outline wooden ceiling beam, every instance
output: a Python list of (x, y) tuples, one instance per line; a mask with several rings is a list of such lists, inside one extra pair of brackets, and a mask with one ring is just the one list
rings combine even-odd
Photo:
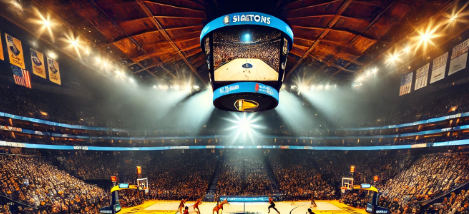
[(326, 29), (323, 31), (319, 37), (311, 46), (305, 53), (289, 71), (287, 74), (287, 77), (298, 67), (307, 55), (318, 45), (320, 40), (326, 36), (334, 25), (337, 23), (340, 18), (340, 16), (347, 8), (351, 3), (354, 0), (345, 0), (340, 7), (336, 15), (329, 23)]
[[(138, 47), (147, 55), (149, 54), (141, 47), (139, 43), (126, 33), (125, 30), (120, 27), (113, 19), (108, 16), (105, 12), (95, 1), (96, 0), (91, 0), (91, 2), (101, 13), (115, 25), (117, 29), (118, 29), (125, 35)], [(154, 58), (151, 59), (160, 65), (159, 66), (163, 68), (164, 70), (168, 72), (170, 70), (165, 69), (158, 59)], [(170, 72), (167, 74), (169, 74), (174, 78), (176, 78), (176, 76)], [(142, 65), (138, 62), (135, 63), (137, 64), (143, 68), (144, 66)]]
[(196, 48), (200, 48), (200, 45), (198, 44), (196, 45), (190, 46), (180, 50), (180, 51), (185, 52), (183, 51), (188, 51)]
[[(333, 1), (317, 4), (316, 4), (308, 6), (295, 9), (288, 10), (284, 10), (285, 12), (289, 12), (299, 10), (308, 8), (312, 8), (322, 6), (328, 5), (333, 3), (342, 1), (344, 0), (331, 0)], [(292, 3), (294, 3), (293, 1)]]
[(202, 83), (206, 84), (206, 83), (203, 78), (199, 75), (197, 71), (188, 60), (174, 42), (163, 27), (162, 26), (160, 22), (155, 18), (151, 11), (147, 6), (142, 0), (136, 0), (136, 1), (147, 16), (151, 18), (152, 19), (150, 19), (157, 29), (159, 29), (161, 34), (164, 36), (167, 41), (169, 41), (174, 50), (176, 50), (179, 56), (183, 59), (186, 64), (192, 71), (202, 82)]
[[(375, 17), (368, 25), (345, 46), (336, 54), (334, 55), (332, 59), (331, 59), (325, 64), (333, 64), (333, 62), (338, 56), (338, 54), (342, 52), (351, 45), (361, 36), (373, 26), (386, 12), (396, 4), (398, 0), (395, 0), (389, 4), (386, 8), (377, 15)], [(354, 63), (355, 60), (359, 58), (358, 56), (357, 58), (351, 61), (332, 75), (331, 76), (331, 77), (335, 75), (353, 63)], [(324, 65), (320, 70), (320, 73), (325, 67)]]
[(144, 1), (139, 1), (143, 3), (144, 2), (148, 3), (162, 6), (167, 7), (171, 7), (175, 9), (190, 10), (190, 11), (201, 12), (205, 14), (205, 11), (192, 8), (177, 6), (166, 4), (157, 2), (142, 0)]
[(135, 74), (136, 74), (149, 69), (152, 68), (159, 66), (157, 65), (159, 64), (155, 64), (147, 67), (145, 67), (139, 70), (132, 72)]
[[(417, 33), (417, 31), (415, 30), (402, 38), (398, 41), (394, 42), (394, 46), (393, 44), (387, 51), (382, 52), (382, 53), (377, 55), (365, 65), (358, 71), (355, 73), (360, 73), (361, 71), (372, 63), (376, 60), (382, 57), (383, 53), (387, 53), (390, 49), (394, 48), (395, 44), (397, 44), (401, 43), (405, 40), (411, 35)], [(449, 0), (445, 6), (437, 13), (425, 20), (434, 20), (445, 14), (447, 10), (453, 7), (458, 1), (456, 0)], [(462, 33), (469, 29), (469, 25), (465, 25), (467, 26), (465, 27), (456, 33), (454, 33), (450, 36), (443, 42), (440, 44), (445, 44), (461, 34)], [(413, 57), (409, 63), (410, 63), (420, 58), (416, 57)], [(396, 68), (396, 70), (400, 70), (403, 65), (404, 67), (404, 62), (402, 65)], [(425, 22), (420, 26), (413, 29), (419, 29), (421, 26), (426, 24), (426, 22)], [(336, 74), (339, 72), (335, 72), (330, 78)]]
[[(335, 16), (335, 14), (323, 14), (321, 15), (311, 15), (295, 17), (289, 17), (285, 18), (288, 20), (297, 19), (316, 18), (319, 18)], [(342, 16), (339, 17), (349, 19), (353, 19), (361, 21), (365, 21), (370, 22), (367, 19), (363, 18), (347, 16), (340, 15)]]
[[(126, 34), (126, 37), (123, 38), (119, 38), (111, 42), (104, 43), (98, 44), (96, 45), (102, 46), (106, 46), (111, 45), (114, 43), (119, 42), (123, 40), (130, 38), (128, 37), (133, 37), (143, 35), (149, 33), (154, 33), (162, 31), (158, 29), (158, 30), (147, 31), (131, 35)], [(177, 43), (182, 42), (198, 39), (200, 37), (193, 37), (195, 38), (180, 40), (172, 40)], [(184, 27), (170, 28), (166, 30), (177, 30), (190, 28), (196, 26), (186, 26), (188, 27)], [(169, 41), (165, 41), (165, 43), (169, 43)], [(144, 44), (143, 46), (145, 46)]]
[(299, 28), (311, 30), (320, 30), (327, 31), (325, 30), (331, 31), (335, 31), (340, 32), (349, 33), (354, 35), (363, 37), (367, 39), (377, 41), (377, 39), (365, 36), (360, 33), (355, 32), (346, 30), (335, 29), (331, 28), (315, 27), (311, 27), (295, 25), (290, 26), (293, 28)]

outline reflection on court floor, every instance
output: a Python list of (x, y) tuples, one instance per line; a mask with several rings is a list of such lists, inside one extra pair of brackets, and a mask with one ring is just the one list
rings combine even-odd
[[(142, 213), (159, 214), (176, 214), (179, 203), (178, 201), (149, 201), (142, 205), (131, 208), (125, 208), (120, 212), (123, 214), (138, 214)], [(366, 213), (365, 210), (353, 208), (335, 201), (317, 201), (317, 207), (313, 208), (313, 212), (324, 214), (362, 214)], [(262, 214), (267, 214), (269, 204), (265, 202), (257, 203), (240, 203), (234, 202), (229, 205), (225, 205), (223, 212), (225, 214), (231, 214), (237, 212), (250, 212)], [(277, 202), (276, 207), (281, 214), (306, 214), (307, 210), (310, 206), (310, 202), (302, 201), (297, 201), (295, 202)], [(212, 211), (216, 203), (212, 202), (203, 202), (203, 204), (199, 206), (201, 214), (212, 214)], [(197, 214), (193, 209), (194, 202), (187, 202), (186, 204), (189, 208), (189, 214)], [(277, 214), (275, 210), (271, 210), (269, 214)]]

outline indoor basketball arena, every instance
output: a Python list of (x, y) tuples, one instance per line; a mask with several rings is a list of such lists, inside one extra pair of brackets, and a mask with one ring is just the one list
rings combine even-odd
[(464, 0), (108, 0), (1, 0), (0, 5), (0, 214), (366, 214), (469, 214), (469, 2)]

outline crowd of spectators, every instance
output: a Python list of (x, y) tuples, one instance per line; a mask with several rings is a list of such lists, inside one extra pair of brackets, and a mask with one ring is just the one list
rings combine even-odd
[(209, 183), (211, 181), (217, 162), (217, 158), (214, 153), (199, 151), (191, 152), (189, 151), (182, 154), (180, 153), (171, 153), (164, 155), (153, 157), (149, 165), (143, 169), (148, 170), (149, 174), (150, 197), (153, 199), (176, 200), (181, 200), (182, 198), (192, 200), (196, 200), (204, 197), (208, 189)]
[[(99, 116), (90, 105), (84, 105), (88, 101), (82, 98), (72, 97), (71, 95), (49, 92), (42, 90), (33, 90), (13, 84), (1, 77), (0, 78), (0, 91), (6, 92), (0, 101), (0, 111), (22, 116), (46, 119), (56, 122), (79, 125), (104, 125), (105, 119)], [(47, 112), (47, 115), (42, 114)], [(96, 118), (99, 121), (95, 121)]]
[(59, 157), (58, 159), (64, 166), (67, 171), (72, 174), (85, 180), (90, 180), (109, 179), (110, 177), (118, 174), (117, 169), (117, 165), (119, 164), (114, 156), (109, 154), (105, 155), (97, 153), (99, 154), (77, 155), (72, 155), (65, 157)]
[[(0, 100), (0, 111), (28, 117), (39, 118), (70, 124), (91, 125), (101, 125), (113, 128), (133, 127), (132, 122), (122, 122), (121, 118), (104, 117), (95, 109), (99, 102), (91, 102), (65, 94), (49, 92), (42, 90), (32, 90), (12, 84), (1, 77), (0, 82), (0, 90), (10, 92), (5, 94), (4, 99)], [(187, 136), (188, 131), (176, 129), (170, 130), (157, 130), (145, 132), (105, 132), (81, 130), (74, 130), (35, 124), (17, 120), (10, 121), (7, 117), (1, 117), (0, 125), (10, 126), (29, 129), (34, 131), (85, 136), (80, 138), (66, 137), (53, 137), (46, 135), (27, 134), (8, 130), (0, 130), (0, 139), (10, 141), (43, 144), (76, 145), (127, 146), (148, 146), (167, 145), (168, 141), (158, 140), (151, 137), (168, 136)], [(328, 137), (345, 137), (345, 139), (320, 139), (309, 142), (305, 140), (301, 141), (273, 140), (268, 143), (279, 145), (307, 145), (308, 143), (316, 145), (346, 146), (369, 145), (376, 145), (377, 141), (381, 145), (395, 145), (438, 142), (452, 140), (467, 139), (469, 134), (461, 131), (446, 132), (430, 137), (381, 137), (379, 136), (422, 131), (428, 128), (429, 130), (452, 127), (456, 125), (455, 121), (424, 127), (416, 126), (409, 129), (392, 129), (368, 131), (343, 132), (330, 130), (328, 125), (316, 129), (305, 127), (308, 131), (305, 135)], [(469, 111), (468, 105), (464, 105), (469, 101), (469, 87), (462, 85), (435, 92), (432, 96), (419, 99), (402, 101), (394, 111), (386, 113), (379, 125), (396, 124)], [(201, 133), (209, 135), (228, 134), (222, 128), (204, 127)], [(285, 135), (290, 135), (294, 132), (287, 127), (288, 130), (276, 130), (279, 128), (265, 129), (266, 134)], [(117, 140), (105, 139), (111, 137), (148, 137), (148, 140)], [(279, 35), (257, 35), (252, 36), (260, 37), (262, 41), (274, 38)], [(464, 125), (469, 123), (468, 119), (460, 119), (457, 125)], [(176, 143), (183, 142), (187, 144), (194, 142), (184, 139), (172, 141)], [(365, 126), (375, 126), (377, 121), (373, 120)], [(279, 120), (278, 115), (271, 113), (269, 118), (274, 116), (274, 120)], [(214, 143), (215, 139), (204, 140), (206, 144)], [(367, 138), (351, 138), (346, 136), (367, 136)], [(103, 137), (103, 139), (91, 139), (86, 136)], [(326, 120), (319, 117), (315, 120)], [(375, 140), (369, 137), (375, 135)], [(48, 114), (44, 116), (41, 111)]]
[[(328, 200), (339, 199), (342, 203), (359, 208), (364, 208), (369, 200), (369, 192), (356, 190), (341, 193), (341, 177), (351, 177), (350, 166), (355, 164), (354, 183), (372, 183), (381, 191), (380, 206), (387, 207), (395, 213), (464, 213), (469, 205), (467, 193), (456, 189), (469, 181), (469, 154), (462, 152), (430, 153), (421, 155), (395, 151), (367, 152), (325, 152), (278, 150), (260, 152), (259, 150), (223, 150), (217, 151), (197, 150), (195, 151), (170, 151), (149, 153), (121, 154), (109, 152), (105, 153), (85, 151), (68, 154), (60, 152), (54, 154), (38, 153), (44, 156), (8, 155), (0, 155), (0, 194), (13, 200), (27, 204), (21, 209), (43, 211), (47, 213), (65, 213), (78, 211), (82, 213), (94, 213), (98, 208), (109, 204), (109, 195), (105, 190), (97, 186), (85, 183), (82, 179), (89, 180), (99, 179), (108, 181), (110, 175), (117, 175), (120, 182), (135, 184), (136, 176), (135, 165), (143, 166), (143, 177), (149, 177), (149, 193), (146, 195), (138, 191), (119, 191), (121, 205), (133, 207), (148, 199), (169, 200), (187, 199), (193, 201), (205, 197), (209, 190), (209, 184), (216, 178), (216, 195), (258, 196), (263, 195), (279, 195), (281, 200), (308, 200), (312, 197), (318, 200)], [(423, 207), (422, 203), (454, 192), (443, 201), (432, 202), (431, 206)], [(380, 176), (377, 182), (372, 181), (375, 175)]]
[(353, 207), (365, 209), (366, 207), (366, 205), (369, 201), (369, 196), (367, 195), (367, 191), (359, 190), (352, 190), (348, 191), (343, 194), (342, 195), (339, 201), (341, 201), (340, 202)]
[(220, 195), (237, 195), (241, 196), (246, 195), (269, 195), (276, 192), (275, 186), (274, 186), (268, 173), (264, 155), (263, 153), (254, 153), (243, 151), (228, 151), (222, 155), (224, 155), (224, 160), (222, 164), (220, 173), (218, 174), (217, 189), (217, 193)]
[[(424, 210), (423, 207), (423, 202), (430, 201), (458, 189), (461, 185), (466, 185), (469, 180), (469, 156), (466, 152), (460, 153), (456, 152), (454, 153), (443, 153), (427, 154), (420, 156), (417, 161), (412, 161), (412, 164), (404, 166), (399, 173), (375, 184), (382, 194), (379, 200), (379, 205), (390, 209), (394, 213), (408, 214), (413, 213), (465, 213), (468, 205), (466, 194), (464, 190), (458, 193), (452, 192), (449, 198), (445, 198), (443, 202), (434, 202)], [(341, 202), (356, 207), (363, 208), (370, 196), (361, 191), (353, 190), (341, 195)]]
[(426, 154), (421, 157), (406, 170), (401, 172), (394, 177), (386, 182), (382, 190), (383, 193), (388, 200), (398, 199), (401, 206), (403, 206), (413, 198), (417, 198), (419, 200), (427, 200), (446, 192), (457, 186), (469, 181), (469, 157), (467, 153), (440, 153), (436, 154)]
[(270, 164), (273, 172), (278, 182), (280, 191), (281, 191), (285, 200), (309, 200), (312, 194), (315, 199), (337, 199), (339, 194), (336, 194), (336, 188), (333, 187), (333, 182), (324, 180), (318, 170), (315, 161), (313, 160), (314, 156), (307, 152), (293, 154), (291, 151), (280, 151), (281, 154), (274, 152), (272, 152), (268, 155)]
[(87, 184), (81, 180), (74, 177), (63, 171), (57, 169), (57, 167), (47, 162), (42, 157), (34, 157), (14, 155), (0, 155), (0, 186), (1, 184), (0, 194), (13, 200), (20, 201), (28, 205), (28, 209), (34, 208), (39, 210), (43, 213), (97, 213), (99, 208), (109, 203), (109, 198), (107, 193), (102, 189), (94, 185)]
[(379, 180), (387, 180), (393, 177), (403, 170), (408, 168), (414, 159), (415, 157), (405, 152), (407, 151), (399, 151), (395, 152), (391, 151), (356, 151), (352, 152), (336, 151), (337, 152), (332, 151), (325, 153), (319, 153), (322, 155), (314, 156), (314, 161), (315, 161), (320, 173), (325, 177), (329, 177), (333, 183), (341, 182), (342, 177), (352, 177), (350, 171), (350, 166), (355, 165), (355, 170), (353, 177), (356, 181), (367, 183), (373, 182), (374, 176), (378, 176)]

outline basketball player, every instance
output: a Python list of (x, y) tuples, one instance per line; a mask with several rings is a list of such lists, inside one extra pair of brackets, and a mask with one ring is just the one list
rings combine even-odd
[(179, 214), (180, 214), (184, 213), (182, 211), (184, 207), (184, 203), (188, 200), (186, 199), (182, 199), (180, 203), (178, 208), (179, 212)]
[(197, 199), (197, 200), (194, 205), (194, 210), (198, 209), (197, 210), (197, 213), (200, 214), (200, 210), (198, 206), (198, 205), (202, 204), (201, 200), (203, 199)]
[(311, 203), (310, 208), (315, 207), (317, 207), (317, 203), (316, 205), (314, 198), (314, 194), (311, 194)]
[(185, 206), (184, 213), (185, 214), (189, 214), (188, 208), (189, 210), (188, 206)]
[(219, 212), (220, 208), (223, 212), (223, 206), (225, 204), (229, 204), (226, 198), (224, 201), (220, 202), (220, 204), (216, 205), (214, 209), (213, 210), (212, 214), (214, 214), (216, 212), (217, 214), (222, 214), (222, 212), (220, 213)]
[(270, 205), (268, 208), (268, 213), (270, 213), (270, 209), (272, 208), (276, 211), (277, 211), (278, 214), (280, 214), (280, 212), (275, 208), (275, 204), (273, 198), (271, 197), (269, 197), (269, 201)]

